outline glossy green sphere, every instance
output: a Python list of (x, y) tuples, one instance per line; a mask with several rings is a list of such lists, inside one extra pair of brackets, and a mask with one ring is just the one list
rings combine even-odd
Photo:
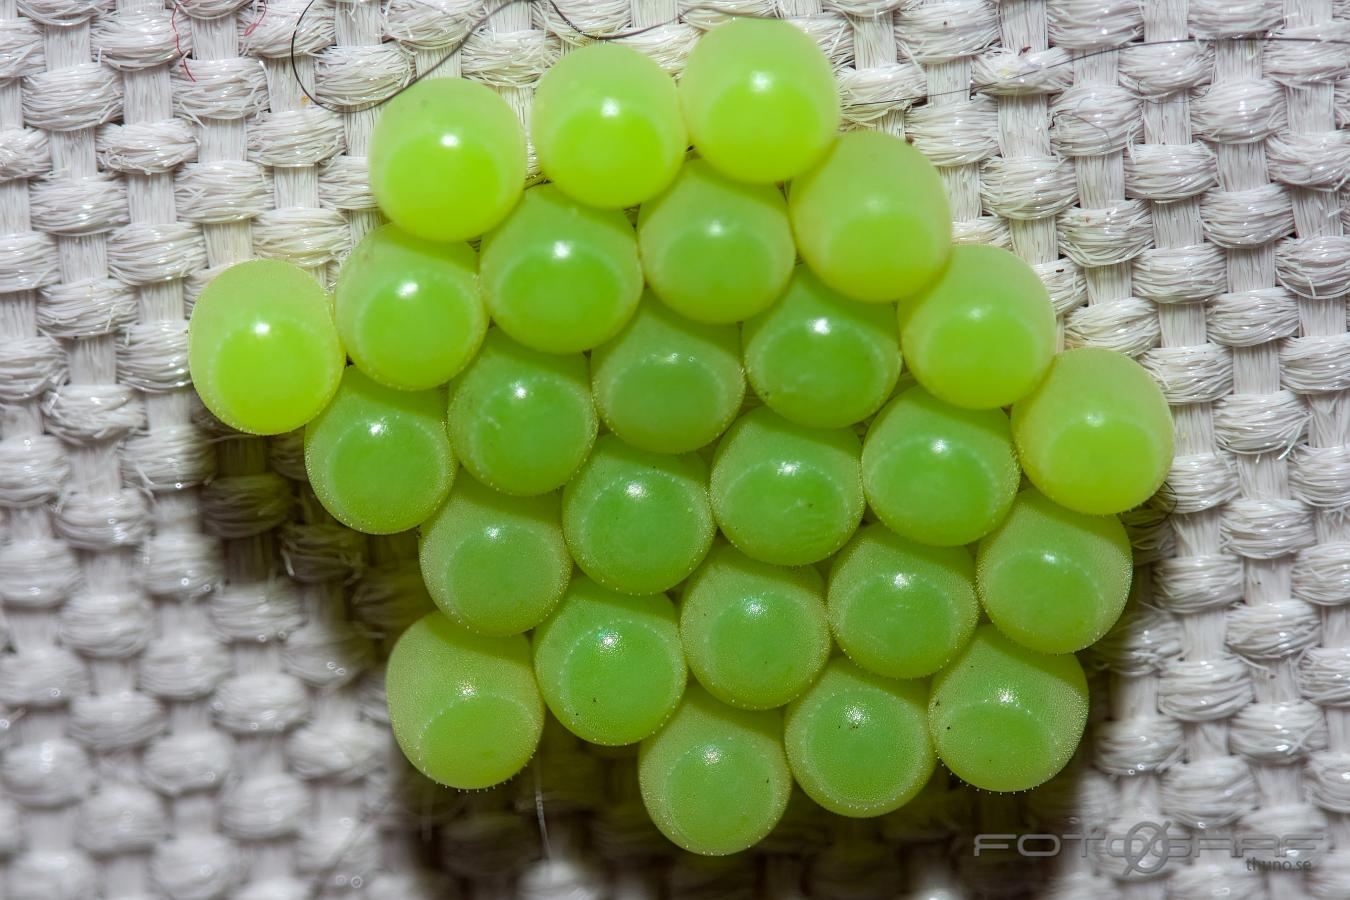
[(674, 711), (685, 690), (686, 666), (680, 642), (674, 606), (663, 593), (629, 597), (602, 587), (582, 576), (572, 583), (560, 607), (533, 634), (535, 672), (546, 704), (563, 725), (588, 742), (611, 746), (635, 743), (655, 733)]
[(365, 236), (343, 263), (335, 294), (336, 321), (343, 342), (354, 364), (378, 383), (404, 390), (422, 390), (444, 384), (456, 375), (478, 351), (489, 321), (477, 284), (477, 253), (466, 243), (439, 243), (417, 238), (392, 225), (384, 225)]
[(1124, 355), (1103, 349), (1081, 348), (1058, 354), (1038, 388), (1012, 408), (1012, 427), (1022, 465), (1029, 479), (1050, 498), (1061, 505), (1087, 514), (1104, 515), (1125, 511), (1147, 500), (1163, 483), (1173, 458), (1173, 428), (1168, 405), (1159, 387), (1140, 365)]
[(762, 184), (787, 180), (806, 170), (825, 152), (840, 125), (840, 103), (831, 65), (820, 47), (804, 32), (783, 19), (736, 18), (704, 34), (690, 54), (680, 81), (679, 96), (689, 132), (700, 155), (724, 174), (739, 181)]
[(847, 655), (862, 668), (890, 678), (922, 678), (946, 666), (972, 636), (979, 614), (973, 558), (966, 547), (930, 547), (899, 537), (880, 524), (864, 526), (834, 559), (829, 577), (828, 615), (836, 640)]
[(670, 589), (689, 575), (708, 553), (715, 529), (707, 492), (708, 466), (698, 454), (668, 455), (633, 448), (610, 434), (598, 439), (592, 454), (563, 492), (563, 531), (575, 561), (585, 573), (605, 587), (631, 594), (650, 594)]
[(854, 302), (824, 285), (805, 267), (798, 268), (782, 300), (744, 324), (743, 333), (745, 366), (750, 383), (764, 403), (784, 417), (799, 424), (824, 428), (845, 427), (874, 414), (892, 393), (902, 368), (898, 332), (894, 314), (887, 306)]
[(532, 671), (529, 644), (524, 636), (490, 637), (472, 634), (436, 611), (418, 620), (403, 633), (390, 653), (386, 674), (386, 692), (390, 724), (400, 748), (417, 769), (436, 782), (460, 789), (480, 789), (505, 781), (525, 766), (537, 748), (544, 723), (544, 706)]
[(333, 318), (330, 298), (311, 274), (286, 262), (262, 259), (237, 264), (220, 273), (203, 289), (192, 310), (189, 331), (188, 362), (193, 383), (203, 403), (220, 421), (240, 431), (269, 435), (293, 431), (312, 419), (327, 405), (338, 387), (346, 359)]
[(1008, 417), (1000, 409), (970, 410), (947, 405), (919, 387), (911, 387), (892, 400), (872, 422), (863, 444), (862, 473), (864, 490), (872, 510), (894, 532), (913, 541), (940, 546), (966, 545), (988, 533), (1003, 519), (1015, 498), (1020, 478)]
[(680, 631), (689, 665), (701, 684), (721, 701), (741, 708), (766, 709), (783, 705), (799, 695), (815, 679), (828, 659), (831, 644), (820, 575), (811, 567), (785, 568), (752, 560), (728, 545), (718, 546), (683, 588), (680, 616)]
[(1021, 492), (1004, 522), (980, 542), (977, 556), (979, 596), (991, 621), (1007, 636), (1025, 646), (1043, 653), (1068, 653), (1086, 648), (1104, 635), (1118, 621), (1128, 596), (1132, 573), (1132, 550), (1124, 527), (1115, 516), (1091, 516), (1059, 506), (1032, 488)]
[(514, 112), (501, 97), (485, 85), (461, 78), (428, 78), (414, 83), (383, 106), (370, 139), (369, 164), (371, 188), (382, 211), (398, 226), (409, 233), (432, 241), (461, 241), (480, 235), (497, 225), (519, 200), (526, 173), (526, 148), (523, 130)]
[(428, 592), (441, 610), (469, 630), (490, 635), (518, 634), (533, 628), (553, 610), (566, 590), (573, 567), (562, 533), (559, 494), (551, 493), (528, 497), (509, 496), (487, 488), (465, 472), (457, 478), (447, 501), (421, 528), (418, 559)]
[(701, 855), (722, 856), (748, 849), (766, 836), (781, 819), (791, 793), (792, 780), (781, 742), (781, 716), (778, 712), (737, 710), (722, 704), (696, 685), (690, 685), (673, 717), (658, 733), (642, 742), (639, 758), (639, 790), (651, 819), (665, 836), (681, 847)]
[(634, 230), (622, 212), (582, 206), (549, 184), (531, 188), (503, 224), (483, 239), (479, 274), (488, 308), (495, 323), (516, 341), (535, 349), (558, 354), (588, 350), (617, 335), (637, 307), (643, 284)]
[(531, 134), (542, 171), (559, 189), (583, 203), (600, 208), (621, 208), (639, 204), (663, 190), (675, 176), (689, 144), (673, 79), (649, 57), (631, 48), (616, 43), (596, 42), (570, 51), (544, 73), (536, 85), (532, 105)]
[(763, 406), (739, 418), (719, 442), (714, 459), (710, 488), (714, 514), (724, 534), (741, 551), (754, 558), (781, 565), (802, 565), (822, 560), (840, 548), (858, 527), (864, 507), (859, 461), (860, 441), (849, 429), (811, 429), (790, 422)]
[(796, 254), (783, 193), (774, 185), (747, 185), (727, 178), (701, 159), (688, 161), (668, 190), (640, 208), (637, 229), (641, 260), (648, 284), (661, 301), (685, 317), (701, 322), (725, 324), (744, 320), (769, 307), (782, 294), (791, 274)]
[(1073, 654), (1053, 656), (1037, 653), (1007, 639), (993, 625), (979, 625), (971, 642), (952, 664), (934, 677), (930, 688), (929, 727), (939, 757), (954, 774), (977, 788), (1000, 792), (1028, 790), (1050, 779), (1069, 762), (1081, 738), (1088, 715), (1088, 689), (1084, 672)]
[(592, 387), (598, 412), (610, 430), (632, 446), (656, 452), (677, 453), (689, 452), (711, 443), (729, 426), (740, 409), (745, 393), (745, 380), (740, 361), (738, 330), (732, 325), (710, 325), (689, 321), (647, 295), (624, 330), (613, 340), (596, 348), (590, 355)]
[(961, 245), (953, 248), (949, 267), (926, 294), (900, 306), (899, 317), (906, 362), (918, 382), (933, 395), (952, 405), (985, 410), (1006, 406), (1026, 396), (1043, 377), (1055, 352), (1055, 318), (1048, 291), (1034, 271), (1013, 253), (990, 245)]
[(789, 209), (797, 245), (804, 260), (827, 286), (859, 301), (888, 302), (915, 295), (931, 285), (946, 266), (951, 249), (951, 218), (944, 187), (936, 170), (921, 153), (893, 134), (871, 131), (857, 131), (842, 135), (819, 164), (789, 185)]
[(894, 680), (867, 673), (842, 658), (831, 661), (818, 681), (786, 710), (784, 741), (789, 764), (796, 781), (813, 800), (831, 812), (852, 817), (874, 817), (896, 810), (917, 794), (935, 770), (936, 760), (927, 726), (927, 687), (924, 682)]
[(448, 420), (450, 438), (458, 457), (475, 478), (497, 491), (518, 495), (535, 495), (558, 489), (573, 475), (588, 455), (599, 427), (591, 395), (586, 360), (581, 354), (553, 355), (518, 345), (498, 329), (491, 329), (479, 354), (451, 386)]
[(304, 452), (306, 473), (317, 498), (334, 517), (347, 526), (371, 534), (390, 534), (414, 528), (435, 511), (451, 489), (457, 465), (446, 430), (442, 391), (400, 391), (377, 384), (354, 367), (347, 368), (331, 404), (305, 427)]

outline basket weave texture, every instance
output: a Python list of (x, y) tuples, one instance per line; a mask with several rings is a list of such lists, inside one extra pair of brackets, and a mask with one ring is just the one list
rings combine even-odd
[[(1028, 796), (998, 797), (937, 785), (906, 810), (877, 821), (844, 822), (797, 802), (762, 852), (717, 861), (679, 855), (653, 831), (636, 797), (631, 754), (593, 751), (554, 731), (523, 776), (499, 790), (461, 796), (409, 775), (386, 728), (379, 661), (396, 631), (426, 608), (410, 536), (370, 539), (334, 525), (307, 490), (297, 435), (269, 440), (232, 436), (198, 407), (187, 380), (185, 319), (197, 290), (220, 268), (257, 255), (290, 259), (330, 282), (345, 251), (379, 221), (364, 175), (373, 111), (334, 115), (305, 98), (288, 59), (326, 105), (352, 105), (386, 96), (440, 60), (482, 11), (474, 0), (316, 1), (296, 33), (302, 0), (0, 0), (0, 895), (15, 900), (142, 898), (739, 897), (1001, 896), (1175, 898), (1350, 898), (1350, 358), (1346, 298), (1350, 285), (1350, 49), (1343, 44), (1253, 41), (1253, 35), (1350, 40), (1350, 2), (1326, 0), (721, 0), (719, 9), (787, 16), (816, 38), (835, 62), (848, 125), (902, 133), (943, 170), (960, 240), (1008, 246), (1036, 267), (1052, 291), (1065, 346), (1103, 345), (1134, 355), (1157, 377), (1174, 409), (1178, 449), (1166, 501), (1129, 516), (1140, 568), (1127, 618), (1096, 651), (1094, 723), (1071, 770)], [(973, 832), (1125, 830), (1166, 823), (1172, 836), (1317, 832), (1312, 872), (1259, 872), (1221, 852), (1176, 859), (1148, 878), (1105, 848), (1042, 860), (971, 852)], [(526, 117), (539, 74), (582, 38), (541, 2), (499, 11), (437, 73), (483, 80)], [(723, 14), (674, 0), (558, 0), (570, 20), (590, 35), (659, 26), (626, 40), (677, 74), (696, 37)]]

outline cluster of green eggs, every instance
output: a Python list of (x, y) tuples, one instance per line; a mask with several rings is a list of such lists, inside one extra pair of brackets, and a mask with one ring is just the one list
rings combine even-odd
[(415, 623), (394, 646), (386, 678), (391, 724), (408, 758), (433, 780), (466, 789), (486, 787), (515, 775), (536, 751), (547, 709), (579, 737), (604, 746), (639, 744), (641, 792), (654, 821), (673, 841), (701, 853), (730, 853), (755, 844), (779, 820), (794, 780), (816, 802), (843, 815), (877, 816), (905, 804), (942, 764), (973, 785), (998, 792), (1031, 788), (1061, 769), (1075, 750), (1087, 716), (1087, 683), (1074, 653), (1100, 638), (1120, 616), (1131, 581), (1130, 548), (1116, 514), (1148, 499), (1171, 465), (1171, 420), (1159, 389), (1132, 359), (1101, 349), (1055, 352), (1057, 326), (1045, 286), (1023, 261), (996, 246), (953, 245), (941, 174), (901, 138), (877, 132), (839, 133), (839, 106), (828, 60), (807, 36), (785, 21), (735, 19), (708, 32), (693, 51), (678, 83), (644, 55), (610, 42), (569, 52), (537, 85), (530, 134), (547, 183), (524, 189), (527, 143), (517, 115), (490, 89), (463, 79), (423, 80), (385, 106), (371, 141), (371, 188), (391, 223), (371, 231), (345, 260), (332, 298), (310, 274), (278, 261), (248, 262), (224, 271), (200, 295), (190, 326), (192, 376), (207, 407), (234, 428), (267, 435), (304, 427), (305, 463), (315, 495), (339, 522), (376, 535), (418, 528), (423, 579), (440, 610)]

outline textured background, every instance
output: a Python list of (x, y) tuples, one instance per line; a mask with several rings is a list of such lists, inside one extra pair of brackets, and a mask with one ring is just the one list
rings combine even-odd
[[(1052, 290), (1066, 345), (1102, 344), (1136, 356), (1161, 382), (1175, 412), (1178, 447), (1168, 501), (1130, 515), (1140, 564), (1131, 611), (1099, 649), (1095, 720), (1071, 771), (1031, 795), (1001, 798), (938, 785), (908, 809), (878, 821), (844, 822), (797, 803), (762, 852), (723, 862), (678, 855), (651, 829), (637, 800), (630, 755), (592, 752), (553, 732), (534, 765), (506, 788), (463, 796), (410, 777), (384, 726), (379, 660), (393, 634), (425, 607), (408, 537), (368, 539), (333, 524), (307, 490), (296, 436), (267, 440), (231, 436), (199, 409), (187, 383), (185, 319), (196, 291), (219, 268), (255, 255), (288, 258), (330, 281), (344, 252), (379, 220), (363, 174), (373, 112), (335, 115), (306, 102), (287, 61), (300, 0), (0, 0), (0, 895), (14, 900), (362, 897), (653, 896), (895, 897), (907, 891), (1141, 898), (1350, 897), (1350, 432), (1349, 243), (1350, 47), (1242, 39), (1261, 34), (1350, 40), (1350, 2), (1336, 0), (730, 0), (720, 8), (787, 16), (816, 37), (835, 63), (848, 124), (902, 133), (943, 169), (960, 239), (1008, 245), (1035, 266)], [(443, 56), (480, 10), (465, 0), (317, 1), (295, 39), (298, 72), (325, 103), (348, 105), (386, 96)], [(1220, 853), (1172, 863), (1153, 879), (1122, 878), (1121, 860), (1100, 853), (1042, 862), (970, 853), (970, 833), (1166, 822), (1173, 834), (1324, 830), (1346, 849), (1318, 854), (1312, 875), (1254, 873)], [(534, 80), (578, 38), (544, 5), (521, 4), (496, 14), (441, 71), (486, 81), (525, 116)], [(566, 0), (568, 17), (593, 34), (670, 22), (629, 41), (675, 72), (714, 12), (669, 0)], [(1141, 47), (1140, 42), (1193, 36), (1218, 41)]]

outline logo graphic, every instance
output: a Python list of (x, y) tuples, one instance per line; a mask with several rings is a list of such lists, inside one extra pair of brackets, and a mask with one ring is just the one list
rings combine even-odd
[(1110, 873), (1121, 879), (1141, 880), (1157, 875), (1173, 860), (1189, 860), (1206, 853), (1222, 852), (1232, 858), (1245, 858), (1248, 870), (1309, 870), (1313, 868), (1313, 859), (1330, 846), (1329, 835), (1318, 833), (1298, 833), (1280, 834), (1244, 831), (1234, 834), (1191, 833), (1179, 828), (1174, 831), (1172, 821), (1141, 820), (1122, 833), (1099, 829), (1084, 833), (982, 833), (974, 836), (973, 852), (976, 857), (993, 852), (1011, 852), (1028, 859), (1060, 856), (1067, 844), (1076, 844), (1081, 855), (1086, 859), (1090, 854), (1098, 860), (1118, 860), (1121, 868)]

